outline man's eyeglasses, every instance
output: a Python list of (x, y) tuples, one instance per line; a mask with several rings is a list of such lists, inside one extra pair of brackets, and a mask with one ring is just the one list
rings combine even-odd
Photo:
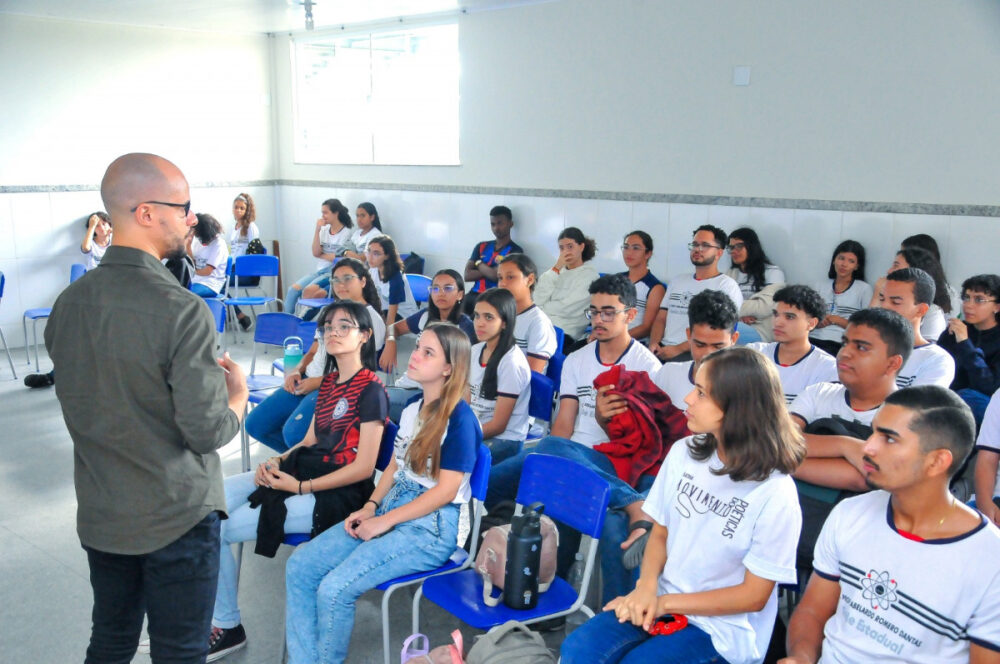
[(454, 293), (458, 290), (456, 286), (451, 284), (443, 286), (431, 286), (429, 290), (433, 294), (437, 294), (442, 293), (450, 294)]
[(341, 277), (332, 277), (330, 281), (334, 284), (349, 284), (350, 282), (359, 278), (357, 275), (352, 274), (348, 274)]
[(603, 322), (612, 322), (618, 314), (624, 313), (628, 309), (615, 310), (617, 309), (604, 309), (588, 308), (585, 313), (588, 320), (593, 320), (594, 318), (598, 318)]
[(342, 322), (340, 323), (330, 323), (324, 324), (322, 328), (324, 335), (331, 334), (338, 337), (346, 336), (352, 329), (358, 329), (360, 326)]
[(982, 305), (988, 303), (994, 303), (998, 300), (984, 297), (980, 296), (973, 296), (968, 294), (964, 294), (960, 297), (962, 302), (971, 302), (977, 305)]
[(133, 213), (142, 205), (161, 205), (175, 208), (182, 209), (186, 218), (190, 214), (191, 204), (190, 200), (185, 203), (176, 203), (157, 201), (147, 201), (140, 203), (129, 210)]
[(730, 254), (736, 251), (747, 249), (745, 243), (733, 243), (727, 246), (727, 250)]
[(687, 246), (689, 250), (693, 250), (706, 251), (710, 249), (721, 249), (721, 247), (717, 245), (706, 243), (691, 242)]

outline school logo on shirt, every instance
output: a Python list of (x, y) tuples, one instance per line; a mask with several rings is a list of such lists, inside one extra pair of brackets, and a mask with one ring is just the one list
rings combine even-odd
[(335, 407), (332, 414), (332, 419), (335, 420), (340, 419), (344, 415), (345, 415), (349, 408), (348, 400), (343, 396), (338, 402)]
[(872, 608), (886, 610), (894, 602), (898, 601), (896, 590), (897, 582), (890, 578), (888, 571), (878, 572), (870, 570), (866, 576), (860, 579), (863, 598), (870, 601)]

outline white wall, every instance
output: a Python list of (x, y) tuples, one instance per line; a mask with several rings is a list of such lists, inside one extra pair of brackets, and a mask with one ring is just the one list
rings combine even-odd
[[(769, 2), (674, 0), (564, 0), (463, 16), (460, 20), (461, 80), (461, 167), (316, 166), (293, 163), (291, 80), (288, 37), (276, 37), (275, 91), (278, 119), (278, 178), (373, 183), (451, 185), (890, 202), (996, 205), (995, 156), (1000, 150), (1000, 126), (995, 121), (995, 102), (1000, 96), (1000, 4), (992, 0), (901, 0), (822, 2), (815, 0), (773, 0)], [(730, 83), (733, 65), (752, 66), (751, 86), (737, 88)]]

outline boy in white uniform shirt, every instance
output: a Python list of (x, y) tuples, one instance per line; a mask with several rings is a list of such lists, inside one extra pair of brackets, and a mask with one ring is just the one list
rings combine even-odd
[(807, 387), (816, 383), (837, 381), (836, 359), (827, 352), (813, 345), (809, 338), (809, 334), (826, 314), (826, 305), (819, 293), (805, 285), (792, 285), (781, 288), (774, 294), (773, 327), (775, 342), (759, 342), (748, 344), (749, 347), (760, 352), (773, 361), (778, 369), (786, 402), (790, 404)]
[(975, 429), (972, 413), (957, 395), (939, 386), (927, 385), (898, 391), (889, 396), (873, 420), (874, 433), (862, 446), (865, 482), (875, 491), (841, 502), (829, 516), (815, 548), (813, 577), (789, 624), (785, 664), (843, 664), (865, 661), (924, 664), (1000, 662), (1000, 531), (984, 517), (956, 501), (949, 491), (949, 481), (971, 450)]
[(910, 322), (914, 331), (914, 349), (896, 377), (896, 385), (901, 388), (929, 384), (935, 384), (948, 389), (954, 379), (955, 363), (951, 355), (935, 343), (924, 338), (920, 331), (923, 318), (933, 303), (936, 291), (935, 280), (925, 271), (918, 268), (905, 268), (888, 273), (877, 297), (879, 307), (897, 312)]
[(670, 280), (659, 311), (650, 331), (649, 340), (650, 349), (663, 361), (685, 361), (691, 359), (689, 343), (685, 336), (687, 325), (687, 311), (691, 298), (695, 295), (706, 290), (718, 290), (731, 297), (738, 311), (743, 302), (743, 297), (737, 282), (718, 270), (718, 262), (724, 253), (728, 237), (722, 229), (709, 225), (704, 225), (697, 228), (689, 245), (691, 262), (695, 267), (695, 274), (680, 274)]
[(1000, 395), (998, 390), (992, 397), (986, 409), (976, 444), (975, 477), (974, 475), (976, 507), (994, 523), (1000, 526)]

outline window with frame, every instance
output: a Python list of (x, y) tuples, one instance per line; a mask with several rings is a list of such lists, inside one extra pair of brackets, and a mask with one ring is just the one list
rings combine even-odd
[(293, 42), (293, 70), (295, 110), (295, 161), (301, 163), (346, 164), (459, 165), (459, 74), (458, 25), (452, 24), (333, 37), (300, 39)]

